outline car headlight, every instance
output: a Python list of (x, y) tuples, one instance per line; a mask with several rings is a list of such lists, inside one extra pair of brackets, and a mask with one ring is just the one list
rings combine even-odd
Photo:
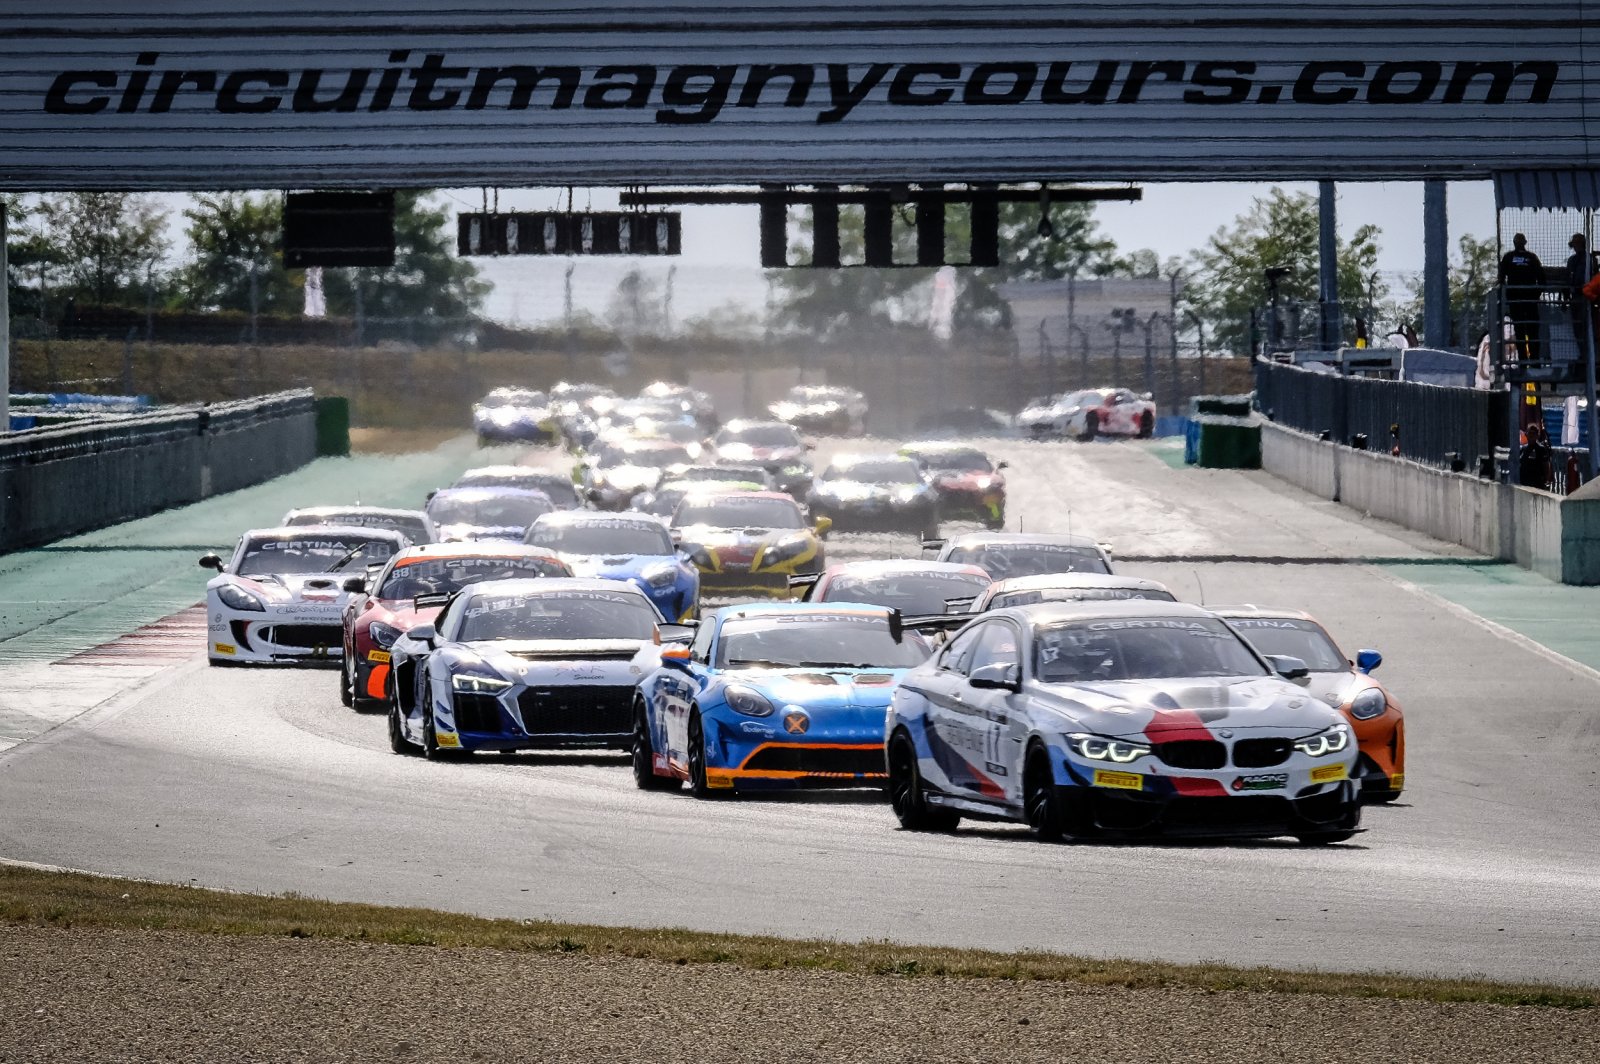
[(262, 600), (234, 584), (224, 584), (218, 590), (218, 596), (223, 604), (234, 610), (264, 612), (265, 606)]
[(1358, 694), (1352, 702), (1350, 709), (1351, 715), (1360, 720), (1368, 720), (1381, 714), (1386, 710), (1388, 703), (1384, 692), (1381, 688), (1373, 687), (1365, 690)]
[(725, 692), (725, 700), (730, 707), (740, 714), (756, 717), (770, 716), (774, 711), (774, 706), (766, 697), (751, 688), (740, 686), (729, 686)]
[(904, 488), (896, 491), (893, 497), (895, 503), (901, 505), (911, 505), (923, 502), (924, 496), (922, 489), (912, 488)]
[(675, 583), (677, 576), (677, 567), (670, 563), (658, 563), (644, 569), (641, 573), (641, 578), (650, 586), (658, 589), (670, 587)]
[(1129, 763), (1152, 753), (1149, 745), (1081, 733), (1067, 735), (1069, 748), (1080, 756), (1088, 760), (1105, 761), (1123, 764)]
[(764, 560), (771, 562), (788, 560), (802, 554), (809, 546), (809, 540), (802, 537), (790, 537), (767, 546), (764, 550)]
[(368, 634), (374, 644), (379, 647), (385, 649), (390, 648), (402, 633), (397, 627), (381, 622), (374, 622), (369, 625)]
[(500, 678), (475, 674), (458, 674), (452, 677), (452, 689), (459, 693), (497, 695), (512, 686), (512, 682)]
[(1340, 752), (1346, 749), (1350, 743), (1351, 733), (1349, 727), (1342, 723), (1324, 731), (1295, 742), (1294, 749), (1313, 757), (1321, 757)]
[(994, 486), (994, 478), (987, 476), (981, 476), (974, 479), (974, 489), (981, 491), (985, 491)]

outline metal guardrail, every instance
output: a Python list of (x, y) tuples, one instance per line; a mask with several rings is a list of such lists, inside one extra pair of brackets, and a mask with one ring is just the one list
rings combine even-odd
[(1345, 444), (1449, 468), (1457, 459), (1466, 470), (1477, 470), (1481, 457), (1492, 455), (1495, 445), (1505, 439), (1506, 393), (1417, 383), (1341, 376), (1258, 359), (1255, 365), (1257, 409), (1271, 421)]
[(91, 416), (79, 422), (0, 435), (0, 469), (40, 463), (230, 431), (297, 414), (311, 414), (314, 410), (313, 392), (307, 388), (222, 403), (174, 407), (150, 414)]

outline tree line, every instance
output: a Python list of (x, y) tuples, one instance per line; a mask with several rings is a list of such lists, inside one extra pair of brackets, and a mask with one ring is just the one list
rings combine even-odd
[[(284, 269), (280, 244), (283, 197), (276, 193), (223, 192), (193, 196), (182, 210), (183, 252), (174, 257), (171, 220), (154, 197), (132, 193), (86, 191), (8, 200), (10, 305), (12, 316), (56, 323), (87, 307), (297, 316), (303, 311), (305, 271)], [(1009, 310), (997, 287), (1009, 281), (1169, 277), (1178, 280), (1177, 331), (1204, 338), (1211, 349), (1243, 353), (1249, 349), (1251, 312), (1267, 300), (1263, 274), (1268, 267), (1288, 267), (1278, 291), (1283, 303), (1315, 304), (1318, 285), (1318, 214), (1315, 196), (1273, 188), (1186, 257), (1162, 260), (1148, 248), (1124, 252), (1102, 230), (1089, 203), (1001, 205), (999, 267), (958, 270), (953, 324), (957, 330), (1009, 328)], [(396, 262), (388, 269), (331, 269), (324, 272), (327, 313), (335, 317), (464, 320), (478, 313), (489, 288), (472, 263), (455, 256), (450, 214), (423, 191), (396, 192)], [(770, 270), (772, 299), (761, 325), (835, 340), (855, 329), (925, 325), (934, 269)], [(1347, 323), (1365, 316), (1372, 337), (1421, 319), (1421, 278), (1405, 278), (1397, 293), (1377, 271), (1380, 231), (1369, 224), (1338, 243), (1339, 291)], [(1451, 272), (1451, 317), (1462, 344), (1496, 278), (1494, 244), (1465, 235), (1459, 244)], [(640, 332), (642, 306), (656, 305), (655, 282), (636, 269), (623, 275), (605, 319), (625, 332)], [(865, 247), (862, 217), (846, 210), (839, 221), (844, 260), (860, 259)], [(965, 247), (970, 238), (970, 219), (957, 207), (946, 216), (949, 247)], [(915, 230), (909, 215), (895, 228), (896, 258), (914, 258)], [(800, 217), (793, 261), (807, 256), (809, 219)]]
[[(80, 308), (126, 307), (187, 312), (236, 311), (264, 315), (300, 315), (304, 309), (305, 271), (283, 267), (281, 240), (283, 197), (275, 193), (224, 192), (194, 196), (181, 213), (185, 252), (174, 258), (169, 215), (153, 196), (119, 192), (77, 192), (21, 198), (8, 202), (8, 284), (12, 316), (60, 322)], [(471, 263), (455, 257), (448, 213), (417, 191), (396, 192), (396, 260), (390, 268), (326, 269), (323, 286), (329, 316), (459, 319), (475, 313), (488, 289)]]

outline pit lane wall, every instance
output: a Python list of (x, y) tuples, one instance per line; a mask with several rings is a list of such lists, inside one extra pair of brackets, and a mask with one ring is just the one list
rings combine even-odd
[(309, 463), (317, 454), (316, 415), (311, 390), (296, 390), (231, 402), (183, 408), (0, 436), (0, 553), (31, 547), (263, 482)]
[(1262, 423), (1262, 469), (1317, 495), (1402, 526), (1524, 567), (1556, 581), (1578, 585), (1600, 585), (1600, 499), (1564, 497), (1516, 485), (1501, 484), (1372, 451), (1359, 451), (1266, 421)]

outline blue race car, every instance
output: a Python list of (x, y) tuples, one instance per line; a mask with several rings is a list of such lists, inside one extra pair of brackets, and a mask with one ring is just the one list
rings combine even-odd
[(931, 649), (918, 634), (900, 629), (898, 612), (871, 605), (833, 602), (748, 604), (719, 608), (700, 626), (690, 647), (663, 647), (661, 667), (642, 681), (634, 707), (633, 772), (640, 789), (666, 789), (687, 780), (697, 798), (740, 790), (881, 786), (886, 778), (883, 736), (889, 700), (902, 673), (926, 659)]
[(631, 582), (646, 594), (665, 618), (682, 623), (698, 616), (699, 571), (674, 544), (663, 522), (650, 516), (565, 510), (540, 516), (528, 529), (525, 542), (556, 552), (577, 576)]

